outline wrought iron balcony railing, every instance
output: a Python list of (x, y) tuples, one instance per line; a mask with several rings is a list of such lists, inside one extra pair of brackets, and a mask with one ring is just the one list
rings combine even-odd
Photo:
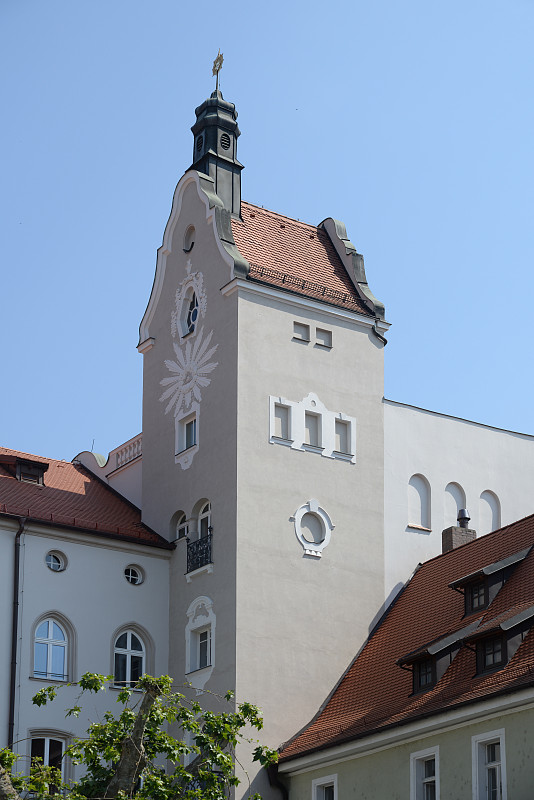
[(212, 536), (211, 532), (204, 537), (194, 541), (188, 540), (187, 547), (187, 573), (191, 572), (205, 565), (212, 563)]

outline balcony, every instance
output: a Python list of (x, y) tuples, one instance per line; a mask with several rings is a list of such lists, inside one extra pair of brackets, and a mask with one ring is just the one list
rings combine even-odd
[(210, 531), (206, 536), (194, 541), (188, 540), (187, 545), (187, 573), (192, 572), (208, 564), (212, 564), (212, 535)]

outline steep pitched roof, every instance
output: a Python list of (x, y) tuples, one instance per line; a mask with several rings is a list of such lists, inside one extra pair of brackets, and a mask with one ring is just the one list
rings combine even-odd
[[(534, 544), (534, 519), (533, 515), (431, 560), (421, 566), (390, 608), (323, 708), (308, 726), (282, 749), (280, 761), (363, 737), (386, 728), (504, 692), (510, 692), (534, 683), (534, 627), (532, 627), (507, 665), (493, 672), (476, 674), (476, 655), (473, 648), (477, 635), (497, 630), (505, 631), (507, 625), (532, 617), (534, 601), (534, 548), (516, 565), (512, 574), (486, 609), (464, 616), (464, 596), (449, 586), (463, 576), (475, 573)], [(474, 631), (468, 631), (461, 637), (467, 646), (461, 648), (435, 686), (426, 692), (412, 694), (412, 674), (396, 662), (409, 663), (406, 655), (433, 651), (429, 645), (457, 632), (476, 619), (480, 622)]]
[[(143, 544), (169, 549), (173, 546), (141, 522), (141, 513), (136, 507), (96, 477), (81, 465), (32, 455), (0, 447), (0, 510), (0, 515), (23, 516), (45, 524), (71, 528), (125, 539)], [(10, 463), (18, 460), (47, 464), (43, 486), (18, 480)]]
[(342, 307), (367, 316), (373, 316), (361, 299), (327, 233), (322, 229), (242, 201), (241, 207), (242, 221), (232, 218), (232, 230), (237, 247), (251, 265), (249, 279), (330, 304)]

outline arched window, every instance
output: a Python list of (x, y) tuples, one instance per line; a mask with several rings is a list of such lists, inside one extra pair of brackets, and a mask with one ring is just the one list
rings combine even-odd
[(501, 512), (499, 499), (494, 492), (487, 490), (481, 493), (479, 501), (479, 514), (478, 535), (484, 535), (501, 527)]
[(115, 685), (126, 686), (134, 686), (146, 670), (145, 669), (145, 657), (146, 653), (144, 643), (136, 633), (131, 630), (123, 631), (117, 638), (114, 647), (114, 681)]
[(431, 526), (430, 499), (430, 486), (426, 478), (419, 474), (415, 474), (410, 478), (408, 486), (408, 525), (417, 528), (423, 528), (430, 530)]
[(181, 327), (181, 333), (182, 337), (186, 336), (194, 331), (196, 326), (199, 310), (199, 302), (195, 291), (191, 287), (187, 292), (183, 300), (180, 317)]
[(33, 673), (34, 677), (60, 681), (68, 680), (67, 667), (68, 643), (66, 631), (54, 618), (47, 618), (38, 624), (35, 631), (34, 644), (34, 660)]
[(178, 518), (176, 522), (176, 538), (181, 539), (188, 536), (189, 531), (189, 527), (186, 516), (185, 512), (178, 512)]
[(211, 531), (211, 505), (208, 501), (202, 508), (199, 514), (198, 525), (199, 538), (206, 538)]
[(457, 525), (458, 513), (462, 508), (466, 508), (466, 497), (463, 489), (458, 483), (452, 482), (446, 486), (445, 493), (445, 512), (444, 527), (455, 526)]

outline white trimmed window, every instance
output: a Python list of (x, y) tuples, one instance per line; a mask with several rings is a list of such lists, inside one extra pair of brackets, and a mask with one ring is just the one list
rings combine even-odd
[(193, 413), (184, 418), (179, 421), (178, 440), (178, 454), (193, 447), (197, 444), (197, 418), (196, 413)]
[(56, 620), (49, 618), (39, 623), (35, 630), (34, 647), (34, 662), (33, 677), (59, 681), (66, 681), (68, 677), (67, 668), (68, 641), (66, 631)]
[(198, 526), (199, 538), (206, 538), (211, 531), (211, 505), (208, 501), (201, 510), (199, 515)]
[(215, 634), (216, 620), (211, 599), (202, 595), (192, 602), (187, 611), (188, 622), (185, 631), (186, 638), (185, 659), (185, 672), (189, 675), (188, 679), (198, 691), (203, 690), (213, 671), (215, 660)]
[[(64, 739), (57, 738), (57, 734), (53, 736), (32, 736), (30, 744), (30, 755), (31, 759), (37, 759), (45, 766), (55, 767), (60, 770), (61, 776), (61, 781), (65, 780), (65, 769), (64, 756), (66, 743)], [(50, 795), (55, 794), (59, 791), (59, 787), (51, 785), (48, 788)]]
[(290, 440), (290, 408), (284, 405), (275, 403), (274, 410), (274, 431), (273, 435), (277, 438), (282, 439), (287, 441)]
[(321, 420), (320, 415), (309, 412), (305, 412), (305, 431), (304, 444), (314, 447), (321, 447)]
[(176, 525), (176, 538), (181, 539), (187, 537), (189, 533), (189, 527), (187, 519), (186, 514), (182, 512), (179, 514), (178, 519)]
[(415, 752), (410, 755), (410, 800), (439, 800), (440, 795), (439, 776), (439, 746), (421, 751)]
[(505, 752), (505, 733), (504, 728), (494, 731), (478, 735), (472, 737), (473, 800), (507, 800)]
[(116, 686), (134, 686), (140, 678), (145, 673), (145, 657), (146, 653), (144, 644), (140, 637), (133, 631), (128, 630), (123, 632), (117, 637), (114, 647), (114, 682)]
[(337, 800), (338, 796), (338, 788), (337, 774), (316, 779), (312, 781), (312, 800)]
[(351, 442), (350, 422), (336, 419), (335, 422), (335, 452), (346, 454), (351, 454), (350, 446)]

